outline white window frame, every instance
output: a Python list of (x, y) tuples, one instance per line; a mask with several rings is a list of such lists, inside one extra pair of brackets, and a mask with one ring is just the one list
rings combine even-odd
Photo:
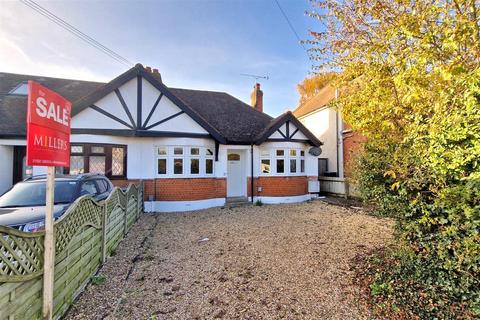
[[(215, 161), (214, 156), (215, 152), (214, 148), (206, 147), (202, 148), (201, 148), (200, 152), (202, 156), (201, 163), (201, 173), (203, 169), (204, 176), (213, 176), (215, 171)], [(206, 170), (206, 165), (207, 159), (210, 160), (212, 160), (212, 171), (211, 173), (207, 173)], [(212, 150), (212, 154), (210, 156), (208, 153), (208, 149)]]
[[(269, 149), (265, 148), (259, 150), (259, 176), (305, 176), (305, 169), (302, 173), (301, 166), (302, 160), (304, 163), (304, 170), (305, 168), (305, 150), (301, 148), (273, 148)], [(270, 173), (262, 173), (262, 160), (270, 160)], [(284, 173), (278, 173), (277, 171), (277, 160), (284, 160)], [(290, 161), (295, 159), (295, 164), (296, 168), (295, 172), (290, 172)], [(277, 150), (284, 150), (284, 156), (277, 156)], [(290, 155), (292, 150), (295, 150), (295, 156)], [(269, 156), (264, 155), (265, 151), (269, 152)]]
[[(213, 176), (215, 172), (214, 149), (213, 147), (192, 145), (187, 146), (175, 145), (159, 145), (155, 147), (155, 177), (160, 179), (163, 178), (196, 178), (209, 177)], [(183, 170), (182, 174), (174, 174), (174, 159), (182, 159), (183, 165)], [(167, 169), (165, 174), (158, 174), (158, 159), (166, 159), (166, 163)], [(191, 159), (199, 159), (199, 173), (191, 173)], [(212, 159), (212, 173), (206, 173), (206, 159)], [(199, 155), (191, 155), (191, 148), (199, 148)], [(166, 148), (166, 155), (161, 155), (157, 152), (162, 148)], [(182, 154), (174, 154), (175, 148), (182, 148)], [(207, 149), (213, 150), (212, 155), (207, 155)]]
[[(267, 176), (272, 174), (273, 173), (273, 169), (272, 156), (272, 149), (261, 149), (259, 150), (260, 158), (260, 175), (264, 175)], [(264, 173), (262, 169), (262, 161), (264, 160), (268, 160), (270, 164), (270, 172), (268, 173)], [(263, 155), (264, 152), (268, 153), (267, 155)]]

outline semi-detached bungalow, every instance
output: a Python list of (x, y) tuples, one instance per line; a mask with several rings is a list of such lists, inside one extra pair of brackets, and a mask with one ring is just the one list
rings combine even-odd
[(226, 93), (172, 88), (165, 86), (157, 70), (139, 64), (107, 83), (103, 83), (6, 73), (0, 73), (0, 193), (30, 175), (44, 173), (44, 167), (27, 167), (25, 163), (27, 90), (26, 81), (34, 80), (57, 92), (72, 102), (71, 168), (59, 168), (59, 172), (74, 174), (90, 172), (104, 174), (120, 187), (131, 181), (145, 181), (146, 211), (176, 211), (193, 210), (224, 205), (228, 198), (260, 200), (264, 203), (298, 202), (309, 199), (308, 181), (317, 181), (318, 163), (317, 158), (318, 148), (322, 143), (288, 111), (275, 119), (263, 112), (263, 94), (258, 84), (253, 88), (252, 107)]

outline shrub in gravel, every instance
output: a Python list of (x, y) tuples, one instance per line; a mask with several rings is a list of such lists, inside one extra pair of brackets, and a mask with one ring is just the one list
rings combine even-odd
[(93, 276), (91, 280), (91, 282), (92, 284), (97, 286), (102, 285), (105, 283), (106, 279), (106, 277), (104, 276)]

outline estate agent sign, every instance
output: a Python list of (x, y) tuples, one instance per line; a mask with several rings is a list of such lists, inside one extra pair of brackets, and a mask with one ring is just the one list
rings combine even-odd
[(48, 89), (33, 81), (28, 81), (28, 87), (29, 91), (27, 117), (27, 165), (38, 166), (56, 166), (69, 167), (70, 163), (70, 125), (71, 103), (56, 93)]
[(46, 193), (45, 220), (43, 289), (43, 319), (52, 320), (53, 310), (53, 293), (54, 275), (53, 271), (55, 251), (54, 238), (54, 219), (53, 215), (55, 196), (55, 166), (70, 167), (70, 129), (71, 103), (56, 93), (33, 81), (28, 81), (27, 137), (27, 164), (34, 166), (47, 166)]

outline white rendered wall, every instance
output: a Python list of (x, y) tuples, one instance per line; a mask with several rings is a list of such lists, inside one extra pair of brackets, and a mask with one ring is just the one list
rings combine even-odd
[[(337, 131), (342, 128), (336, 124), (337, 118), (335, 109), (330, 108), (324, 108), (303, 117), (300, 120), (319, 140), (323, 142), (322, 148), (322, 153), (319, 158), (328, 158), (328, 171), (333, 172), (337, 171), (337, 153), (339, 149), (337, 145)], [(340, 174), (343, 174), (343, 166), (340, 162)], [(338, 120), (341, 125), (341, 119), (339, 115)]]
[[(152, 179), (157, 177), (156, 172), (156, 147), (161, 146), (194, 146), (207, 147), (213, 150), (215, 145), (213, 139), (199, 138), (161, 138), (139, 137), (122, 137), (97, 135), (73, 134), (71, 137), (71, 143), (95, 143), (118, 144), (127, 145), (127, 179)], [(214, 163), (214, 170), (217, 171), (217, 163)]]
[(2, 194), (12, 186), (13, 172), (13, 146), (0, 145), (0, 194)]

